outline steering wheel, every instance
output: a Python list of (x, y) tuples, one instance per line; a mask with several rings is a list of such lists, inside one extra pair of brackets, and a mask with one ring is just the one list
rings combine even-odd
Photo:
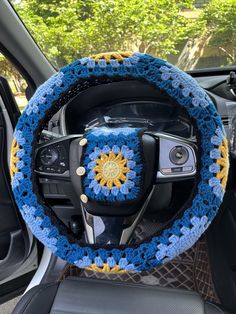
[[(192, 246), (208, 227), (218, 211), (225, 191), (228, 172), (228, 148), (224, 129), (220, 118), (210, 98), (192, 77), (165, 61), (146, 54), (127, 52), (105, 53), (78, 60), (62, 69), (37, 89), (21, 116), (16, 127), (12, 146), (11, 165), (12, 187), (16, 202), (24, 219), (35, 236), (56, 255), (70, 263), (82, 268), (114, 272), (127, 271), (140, 271), (155, 267), (172, 259)], [(193, 141), (169, 134), (161, 133), (151, 133), (144, 128), (126, 127), (99, 127), (86, 130), (83, 135), (71, 135), (57, 138), (42, 144), (38, 144), (39, 134), (53, 115), (65, 104), (83, 90), (96, 85), (133, 79), (145, 81), (166, 93), (179, 105), (186, 109), (197, 130), (197, 141)], [(138, 244), (132, 245), (128, 243), (134, 229), (143, 214), (152, 194), (153, 188), (157, 182), (170, 182), (191, 177), (196, 181), (190, 198), (174, 217), (152, 236)], [(49, 206), (45, 203), (38, 190), (37, 174), (49, 178), (71, 182), (75, 193), (77, 207), (81, 209), (88, 243), (82, 243), (60, 220)], [(49, 167), (53, 162), (55, 167)]]

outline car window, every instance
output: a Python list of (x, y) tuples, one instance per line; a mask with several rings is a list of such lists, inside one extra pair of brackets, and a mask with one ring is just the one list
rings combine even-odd
[(27, 84), (25, 80), (16, 68), (4, 55), (0, 53), (0, 76), (2, 76), (6, 78), (9, 84), (16, 101), (19, 107), (20, 111), (22, 111), (27, 103), (27, 101), (25, 93), (27, 86)]
[(28, 29), (44, 53), (55, 67), (59, 68), (70, 62), (82, 57), (108, 51), (126, 50), (137, 51), (150, 54), (167, 60), (184, 70), (189, 70), (213, 67), (220, 67), (236, 65), (236, 0), (127, 0), (124, 4), (124, 0), (11, 0), (11, 2)]

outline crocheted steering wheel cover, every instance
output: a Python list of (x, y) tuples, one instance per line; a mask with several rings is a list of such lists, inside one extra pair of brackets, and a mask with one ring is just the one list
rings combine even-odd
[[(165, 61), (146, 54), (138, 53), (124, 52), (122, 53), (108, 53), (80, 59), (62, 69), (39, 87), (29, 102), (21, 116), (16, 127), (12, 147), (11, 165), (12, 187), (16, 202), (24, 219), (35, 236), (56, 255), (70, 263), (82, 268), (87, 267), (91, 269), (109, 271), (140, 271), (155, 267), (172, 259), (191, 247), (208, 227), (217, 213), (225, 191), (228, 169), (228, 151), (225, 133), (221, 120), (210, 98), (194, 79), (174, 66)], [(87, 244), (83, 246), (69, 237), (65, 231), (60, 226), (55, 224), (49, 214), (50, 210), (41, 203), (34, 189), (33, 178), (33, 157), (35, 139), (41, 123), (63, 104), (62, 98), (66, 95), (67, 99), (90, 86), (125, 79), (145, 80), (165, 92), (186, 109), (191, 118), (195, 120), (200, 136), (200, 143), (201, 163), (199, 171), (199, 181), (196, 192), (187, 208), (162, 232), (153, 236), (150, 241), (131, 246), (116, 248), (109, 247), (99, 248)]]

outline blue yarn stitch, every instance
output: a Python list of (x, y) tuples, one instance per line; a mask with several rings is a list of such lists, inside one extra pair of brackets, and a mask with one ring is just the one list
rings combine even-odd
[[(212, 102), (206, 93), (201, 89), (193, 78), (165, 61), (145, 54), (135, 53), (122, 63), (112, 59), (105, 67), (104, 61), (96, 62), (90, 58), (83, 58), (63, 68), (39, 88), (29, 102), (18, 122), (14, 136), (20, 148), (16, 155), (26, 164), (12, 177), (12, 188), (17, 203), (23, 217), (36, 237), (59, 257), (82, 268), (87, 267), (94, 263), (100, 267), (105, 263), (112, 265), (118, 265), (125, 270), (139, 271), (160, 265), (186, 250), (193, 245), (207, 228), (215, 216), (222, 201), (224, 192), (221, 188), (219, 181), (215, 180), (215, 167), (211, 167), (217, 154), (215, 146), (220, 145), (225, 137), (221, 120)], [(182, 215), (167, 229), (157, 236), (153, 236), (149, 243), (141, 244), (134, 248), (120, 249), (95, 249), (88, 246), (82, 247), (77, 243), (70, 243), (68, 239), (62, 235), (58, 227), (53, 225), (50, 219), (46, 214), (44, 208), (38, 201), (37, 197), (34, 193), (31, 180), (31, 157), (32, 149), (31, 145), (34, 137), (34, 132), (39, 122), (53, 104), (77, 82), (81, 79), (88, 79), (94, 76), (98, 80), (106, 75), (112, 80), (119, 75), (122, 79), (129, 76), (135, 79), (143, 79), (164, 91), (186, 109), (191, 117), (195, 120), (201, 135), (202, 157), (201, 155), (202, 168), (200, 172), (201, 180), (198, 186), (198, 192), (193, 199), (191, 206), (184, 211)], [(129, 160), (128, 164), (136, 174), (140, 172), (135, 160)], [(117, 148), (110, 143), (108, 138), (105, 143), (117, 153)], [(113, 194), (116, 198), (120, 192), (114, 189)], [(119, 144), (115, 143), (118, 147), (123, 146), (122, 139)], [(98, 148), (107, 150), (102, 143)], [(90, 154), (100, 154), (91, 149)], [(131, 175), (130, 180), (134, 180), (135, 174)], [(207, 122), (203, 121), (205, 117), (209, 118)], [(204, 200), (208, 200), (208, 204), (204, 204)], [(131, 151), (136, 148), (130, 146)], [(92, 175), (87, 179), (92, 180)]]
[[(112, 201), (110, 202), (129, 200), (134, 200), (139, 196), (141, 172), (143, 167), (141, 163), (142, 162), (140, 152), (140, 143), (139, 134), (141, 130), (137, 128), (117, 128), (111, 129), (103, 127), (89, 131), (86, 135), (88, 142), (85, 149), (83, 165), (85, 168), (87, 173), (83, 182), (84, 192), (90, 199), (100, 201)], [(117, 154), (121, 153), (124, 159), (127, 159), (127, 167), (128, 163), (132, 167), (125, 176), (128, 179), (122, 183), (121, 187), (113, 186), (110, 191), (106, 186), (102, 186), (95, 178), (95, 174), (94, 169), (96, 165), (96, 160), (100, 158), (102, 153), (109, 154), (110, 150)]]

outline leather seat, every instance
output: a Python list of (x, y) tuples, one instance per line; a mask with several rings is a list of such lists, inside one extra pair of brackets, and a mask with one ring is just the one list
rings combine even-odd
[(212, 303), (204, 302), (198, 294), (194, 292), (173, 289), (169, 289), (152, 286), (148, 286), (110, 281), (87, 279), (70, 277), (60, 283), (42, 284), (33, 288), (24, 295), (14, 310), (12, 314), (49, 314), (69, 314), (75, 313), (82, 314), (105, 314), (103, 313), (116, 314), (126, 313), (133, 314), (190, 314), (224, 314), (228, 313)]

